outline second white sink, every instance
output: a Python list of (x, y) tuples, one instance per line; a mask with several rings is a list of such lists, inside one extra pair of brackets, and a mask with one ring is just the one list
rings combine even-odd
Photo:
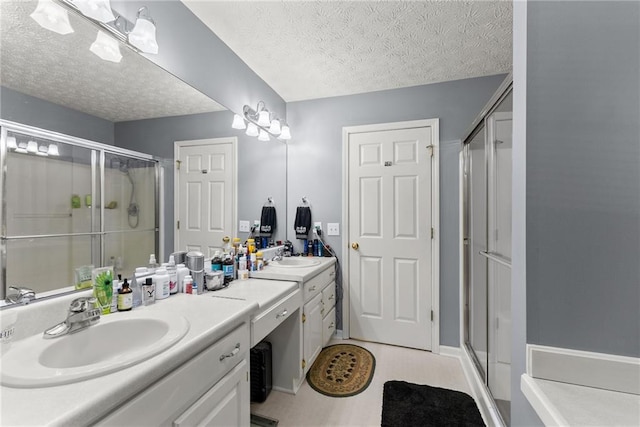
[(289, 258), (284, 258), (278, 261), (273, 261), (269, 264), (278, 267), (282, 267), (289, 268), (296, 267), (298, 268), (315, 266), (320, 264), (320, 260), (309, 258), (291, 257), (287, 257)]
[(166, 350), (179, 341), (188, 332), (189, 322), (181, 316), (172, 316), (169, 321), (158, 313), (138, 312), (112, 314), (101, 318), (99, 323), (69, 335), (53, 339), (45, 339), (39, 334), (14, 343), (1, 360), (2, 367), (1, 380), (3, 386), (27, 388), (52, 386), (71, 383), (107, 374), (130, 366), (150, 358)]

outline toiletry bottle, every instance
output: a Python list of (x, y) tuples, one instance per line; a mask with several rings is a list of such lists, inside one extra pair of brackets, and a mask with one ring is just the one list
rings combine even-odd
[(147, 277), (151, 277), (152, 273), (150, 273), (147, 267), (137, 267), (134, 273), (134, 277), (132, 280), (131, 286), (133, 293), (133, 308), (139, 307), (142, 303), (142, 287), (145, 283)]
[(173, 255), (170, 255), (169, 262), (167, 267), (167, 271), (169, 275), (170, 284), (170, 294), (172, 295), (177, 293), (179, 288), (178, 284), (177, 275), (177, 267), (176, 267)]
[(192, 294), (193, 290), (193, 281), (192, 276), (188, 275), (186, 275), (184, 281), (184, 293)]
[(117, 307), (118, 301), (118, 293), (120, 285), (122, 281), (122, 277), (119, 273), (118, 275), (118, 279), (113, 281), (112, 304), (111, 302), (110, 313), (114, 313), (118, 311)]
[(148, 269), (150, 273), (154, 273), (158, 266), (155, 256), (155, 254), (150, 254)]
[(133, 301), (132, 291), (129, 286), (127, 279), (125, 278), (121, 288), (118, 291), (118, 301), (117, 305), (118, 311), (128, 311), (132, 309)]
[(155, 285), (155, 299), (158, 300), (167, 298), (170, 294), (169, 281), (169, 276), (165, 268), (160, 267), (156, 271), (153, 277), (153, 281)]
[(184, 292), (184, 281), (185, 277), (189, 274), (189, 269), (184, 265), (186, 264), (178, 264), (176, 268), (177, 274), (177, 284), (178, 292)]
[(223, 262), (223, 271), (225, 284), (227, 284), (234, 280), (234, 263), (230, 255), (228, 254), (227, 253)]
[(249, 266), (249, 271), (256, 271), (257, 269), (257, 259), (256, 252), (252, 253), (251, 252)]
[(214, 271), (221, 271), (222, 269), (222, 261), (223, 261), (221, 256), (220, 251), (216, 251), (211, 261), (211, 270)]
[(241, 244), (241, 239), (237, 237), (233, 238), (233, 246), (234, 256), (236, 256), (241, 252), (239, 251)]
[(256, 254), (256, 267), (254, 271), (260, 271), (264, 268), (264, 264), (263, 253), (262, 251), (258, 251)]
[(245, 255), (244, 255), (239, 258), (238, 267), (238, 271), (247, 270), (247, 259)]
[(144, 284), (142, 286), (142, 303), (146, 306), (155, 303), (155, 288), (152, 277), (147, 277)]

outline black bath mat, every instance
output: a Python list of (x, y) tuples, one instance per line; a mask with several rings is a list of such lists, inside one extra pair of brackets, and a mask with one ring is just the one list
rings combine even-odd
[(382, 418), (381, 426), (389, 427), (431, 426), (435, 427), (448, 426), (485, 426), (481, 415), (473, 398), (465, 393), (447, 389), (409, 383), (402, 381), (389, 381), (384, 384)]

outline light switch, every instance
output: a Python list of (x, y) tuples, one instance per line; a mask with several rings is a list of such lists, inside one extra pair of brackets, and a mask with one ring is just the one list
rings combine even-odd
[(242, 232), (250, 232), (250, 223), (249, 221), (241, 220), (239, 222), (239, 231)]
[(338, 236), (340, 235), (339, 228), (339, 223), (328, 223), (327, 226), (327, 235), (332, 236)]

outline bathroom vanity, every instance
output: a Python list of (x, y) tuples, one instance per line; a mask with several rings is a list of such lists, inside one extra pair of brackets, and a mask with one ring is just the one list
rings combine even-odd
[[(98, 377), (89, 378), (66, 384), (27, 388), (1, 387), (1, 425), (162, 425), (166, 424), (191, 425), (202, 422), (220, 425), (249, 425), (249, 375), (250, 321), (259, 305), (246, 300), (214, 298), (179, 293), (166, 300), (128, 312), (109, 314), (101, 319), (105, 324), (129, 317), (160, 316), (170, 322), (174, 319), (183, 318), (189, 323), (188, 331), (178, 342), (161, 353), (135, 364)], [(35, 335), (50, 326), (51, 318), (63, 319), (70, 300), (79, 294), (75, 294), (70, 298), (64, 297), (12, 309), (19, 313), (16, 328), (30, 329), (15, 335)], [(81, 338), (84, 331), (78, 331), (75, 338)], [(1, 317), (10, 310), (2, 310)], [(20, 340), (11, 344), (18, 347)], [(82, 348), (71, 351), (83, 352)], [(55, 339), (64, 340), (69, 336)]]

